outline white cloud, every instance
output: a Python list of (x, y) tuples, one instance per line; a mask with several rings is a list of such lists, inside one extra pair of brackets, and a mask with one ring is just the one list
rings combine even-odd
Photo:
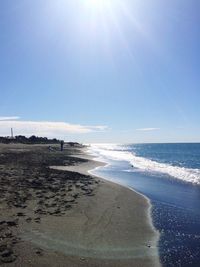
[(40, 136), (55, 137), (59, 138), (60, 137), (64, 137), (69, 134), (85, 134), (93, 132), (102, 132), (107, 130), (109, 128), (106, 126), (99, 126), (101, 125), (93, 126), (87, 126), (76, 124), (72, 124), (64, 122), (60, 122), (38, 121), (30, 121), (4, 120), (0, 120), (0, 135), (2, 136), (6, 136), (10, 135), (10, 128), (13, 128), (14, 132), (14, 135), (27, 135), (25, 136), (35, 135)]
[(142, 128), (138, 129), (135, 130), (139, 131), (153, 131), (160, 130), (160, 128)]
[(0, 116), (0, 121), (6, 121), (13, 120), (17, 120), (21, 118), (17, 116), (13, 116), (5, 117)]

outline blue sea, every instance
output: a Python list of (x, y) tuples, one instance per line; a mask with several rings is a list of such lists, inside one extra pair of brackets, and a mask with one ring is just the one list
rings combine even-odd
[(96, 144), (91, 146), (90, 151), (95, 158), (108, 164), (104, 167), (101, 167), (93, 171), (95, 174), (125, 186), (130, 187), (146, 196), (150, 199), (152, 206), (152, 217), (155, 228), (160, 232), (159, 251), (161, 262), (164, 266), (184, 267), (189, 266), (196, 267), (200, 267), (200, 143), (179, 143), (175, 144), (131, 144), (127, 145), (113, 144)]

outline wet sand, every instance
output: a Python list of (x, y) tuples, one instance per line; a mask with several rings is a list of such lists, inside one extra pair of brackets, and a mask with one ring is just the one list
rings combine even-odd
[[(0, 183), (1, 187), (0, 208), (0, 261), (3, 266), (79, 266), (91, 267), (100, 266), (120, 267), (143, 266), (159, 266), (157, 243), (158, 235), (152, 227), (148, 218), (149, 203), (145, 198), (133, 191), (90, 175), (86, 175), (88, 170), (100, 164), (83, 158), (83, 149), (66, 148), (63, 152), (59, 152), (57, 146), (50, 152), (46, 146), (18, 145), (0, 145)], [(68, 165), (69, 169), (61, 170), (50, 169), (49, 166), (65, 166)]]

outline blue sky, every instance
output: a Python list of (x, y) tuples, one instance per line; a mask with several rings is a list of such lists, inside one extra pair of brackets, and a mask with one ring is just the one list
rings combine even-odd
[(189, 142), (200, 141), (200, 71), (200, 28), (200, 2), (196, 0), (170, 0), (166, 1), (156, 0), (56, 0), (0, 0), (0, 88), (1, 92), (0, 105), (0, 135), (8, 135), (10, 127), (14, 128), (16, 134), (31, 134), (55, 136), (61, 138), (85, 142)]

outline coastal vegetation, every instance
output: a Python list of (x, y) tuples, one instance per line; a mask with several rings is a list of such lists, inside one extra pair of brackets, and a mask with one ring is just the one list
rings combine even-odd
[(57, 138), (49, 139), (46, 137), (40, 137), (33, 135), (29, 137), (28, 137), (21, 135), (17, 135), (19, 136), (12, 137), (6, 136), (8, 137), (0, 137), (0, 143), (6, 143), (4, 144), (14, 143), (31, 144), (55, 144), (60, 143), (60, 140), (56, 139)]

